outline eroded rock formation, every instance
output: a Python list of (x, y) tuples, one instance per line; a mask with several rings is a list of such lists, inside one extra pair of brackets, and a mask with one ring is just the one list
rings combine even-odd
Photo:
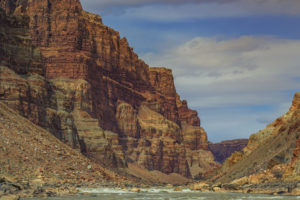
[(178, 173), (187, 177), (202, 177), (217, 166), (211, 153), (208, 149), (207, 135), (201, 127), (197, 112), (189, 109), (186, 101), (181, 101), (179, 96), (176, 92), (171, 70), (163, 68), (151, 68), (141, 60), (135, 54), (125, 38), (120, 38), (119, 33), (103, 24), (100, 16), (83, 11), (79, 0), (1, 0), (0, 5), (1, 11), (1, 34), (7, 38), (1, 41), (1, 47), (0, 96), (2, 101), (36, 124), (47, 129), (60, 139), (74, 148), (80, 149), (82, 153), (105, 165), (117, 167), (126, 167), (128, 162), (137, 164), (151, 170), (159, 170), (165, 173)]

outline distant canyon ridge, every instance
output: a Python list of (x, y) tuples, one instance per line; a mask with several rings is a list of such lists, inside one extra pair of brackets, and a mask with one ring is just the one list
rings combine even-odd
[(248, 142), (248, 139), (238, 139), (234, 140), (230, 140), (224, 141), (217, 143), (209, 143), (209, 149), (213, 154), (217, 162), (222, 163), (230, 156), (235, 152), (238, 151), (236, 152), (242, 151), (243, 148), (247, 146)]

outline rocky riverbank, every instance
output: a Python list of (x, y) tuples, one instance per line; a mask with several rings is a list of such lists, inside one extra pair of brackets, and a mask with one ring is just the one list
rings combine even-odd
[(243, 184), (236, 182), (221, 184), (211, 184), (203, 182), (199, 183), (192, 184), (188, 187), (192, 190), (198, 190), (204, 192), (230, 193), (244, 193), (259, 194), (278, 195), (295, 196), (299, 196), (300, 194), (300, 181), (298, 182), (270, 182), (258, 184), (253, 184), (245, 182), (244, 184)]
[(79, 185), (68, 183), (43, 183), (40, 181), (27, 181), (9, 180), (6, 178), (0, 178), (0, 199), (6, 200), (33, 197), (47, 197), (60, 196), (73, 195), (77, 193), (78, 191), (77, 187), (79, 186)]
[(3, 199), (16, 199), (20, 197), (71, 195), (76, 193), (78, 187), (85, 187), (93, 185), (95, 187), (110, 187), (125, 184), (130, 181), (126, 178), (104, 168), (99, 164), (92, 161), (59, 140), (50, 133), (34, 124), (0, 102), (0, 197)]
[(207, 193), (233, 193), (256, 194), (261, 194), (287, 196), (300, 196), (300, 182), (271, 182), (259, 184), (252, 184), (247, 182), (241, 183), (242, 181), (223, 184), (217, 184), (202, 182), (184, 185), (179, 185), (163, 184), (157, 185), (133, 184), (127, 181), (117, 184), (112, 182), (98, 183), (66, 183), (62, 182), (50, 183), (35, 180), (33, 181), (23, 181), (4, 178), (0, 178), (0, 200), (17, 200), (21, 198), (34, 198), (61, 197), (84, 195), (88, 195), (92, 193), (101, 191), (104, 193), (108, 191), (120, 191), (124, 193), (147, 193), (153, 190), (161, 191), (166, 193), (195, 191)]

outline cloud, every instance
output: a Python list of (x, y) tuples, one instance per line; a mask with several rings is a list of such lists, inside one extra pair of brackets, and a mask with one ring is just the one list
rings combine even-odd
[(172, 69), (175, 77), (175, 84), (178, 92), (184, 99), (188, 99), (189, 105), (198, 111), (201, 121), (202, 126), (206, 129), (209, 139), (215, 142), (228, 139), (241, 138), (247, 138), (250, 134), (255, 133), (286, 112), (291, 104), (294, 91), (300, 91), (300, 64), (299, 60), (300, 54), (300, 40), (292, 40), (276, 38), (269, 36), (245, 36), (232, 39), (227, 39), (216, 37), (197, 37), (174, 48), (170, 49), (166, 49), (161, 52), (144, 54), (142, 57), (148, 63), (153, 66), (164, 66)]
[(85, 9), (105, 15), (110, 14), (121, 14), (131, 18), (140, 17), (153, 20), (176, 20), (186, 18), (198, 18), (221, 17), (247, 16), (252, 15), (252, 16), (261, 15), (299, 15), (300, 5), (300, 1), (296, 0), (188, 0), (184, 1), (180, 0), (126, 0), (128, 1), (120, 0), (82, 0), (82, 3)]
[(184, 4), (189, 4), (194, 3), (192, 4), (207, 3), (222, 3), (220, 4), (237, 1), (238, 0), (184, 0), (186, 1), (178, 0), (125, 0), (127, 1), (121, 0), (81, 0), (83, 4), (89, 7), (93, 6), (96, 7), (102, 8), (121, 7), (135, 7), (151, 5), (156, 4), (165, 4), (169, 5)]
[(266, 105), (274, 105), (287, 100), (284, 91), (300, 89), (300, 64), (299, 59), (300, 53), (300, 40), (289, 40), (270, 37), (260, 37), (244, 36), (236, 39), (223, 40), (216, 37), (212, 38), (200, 37), (195, 38), (179, 46), (172, 49), (166, 49), (162, 52), (156, 53), (149, 53), (142, 55), (143, 59), (152, 66), (165, 66), (173, 69), (176, 86), (179, 92), (184, 97), (188, 97), (190, 104), (194, 107), (201, 107), (205, 108), (210, 107), (249, 106)]
[(201, 123), (208, 133), (209, 139), (214, 142), (228, 139), (241, 138), (245, 138), (263, 128), (269, 123), (286, 112), (291, 104), (294, 91), (300, 91), (300, 64), (299, 60), (300, 54), (300, 40), (292, 40), (276, 38), (268, 36), (245, 36), (232, 39), (227, 39), (216, 37), (197, 37), (178, 46), (170, 49), (166, 49), (161, 52), (155, 53), (149, 53), (142, 55), (143, 59), (152, 66), (164, 66), (172, 69), (175, 77), (175, 84), (178, 92), (184, 99), (188, 99), (189, 104), (192, 108), (197, 110), (201, 119)]

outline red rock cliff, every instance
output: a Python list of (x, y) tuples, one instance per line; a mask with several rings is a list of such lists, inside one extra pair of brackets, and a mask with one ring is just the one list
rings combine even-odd
[[(133, 162), (145, 167), (150, 170), (159, 170), (166, 173), (178, 173), (188, 177), (200, 177), (216, 166), (213, 160), (213, 156), (208, 149), (207, 135), (201, 127), (197, 112), (189, 109), (186, 101), (181, 101), (176, 92), (171, 71), (164, 68), (151, 68), (141, 60), (129, 45), (125, 38), (120, 38), (119, 33), (103, 24), (100, 16), (83, 11), (80, 2), (76, 0), (26, 0), (22, 1), (1, 0), (0, 5), (7, 15), (29, 19), (25, 30), (28, 34), (31, 47), (36, 48), (40, 53), (40, 59), (36, 61), (39, 67), (45, 73), (38, 73), (38, 81), (32, 78), (19, 76), (19, 71), (14, 69), (13, 65), (8, 63), (3, 66), (2, 71), (14, 77), (16, 81), (2, 75), (3, 91), (2, 100), (16, 109), (36, 123), (48, 129), (58, 137), (76, 148), (80, 148), (83, 153), (101, 162), (115, 166), (126, 166), (126, 162)], [(22, 91), (17, 91), (18, 85), (12, 84), (16, 82), (22, 83), (26, 89)], [(16, 98), (16, 94), (23, 95), (22, 99)], [(5, 52), (9, 52), (11, 48), (5, 48)], [(13, 85), (14, 90), (8, 89)], [(35, 88), (34, 94), (31, 88)]]

